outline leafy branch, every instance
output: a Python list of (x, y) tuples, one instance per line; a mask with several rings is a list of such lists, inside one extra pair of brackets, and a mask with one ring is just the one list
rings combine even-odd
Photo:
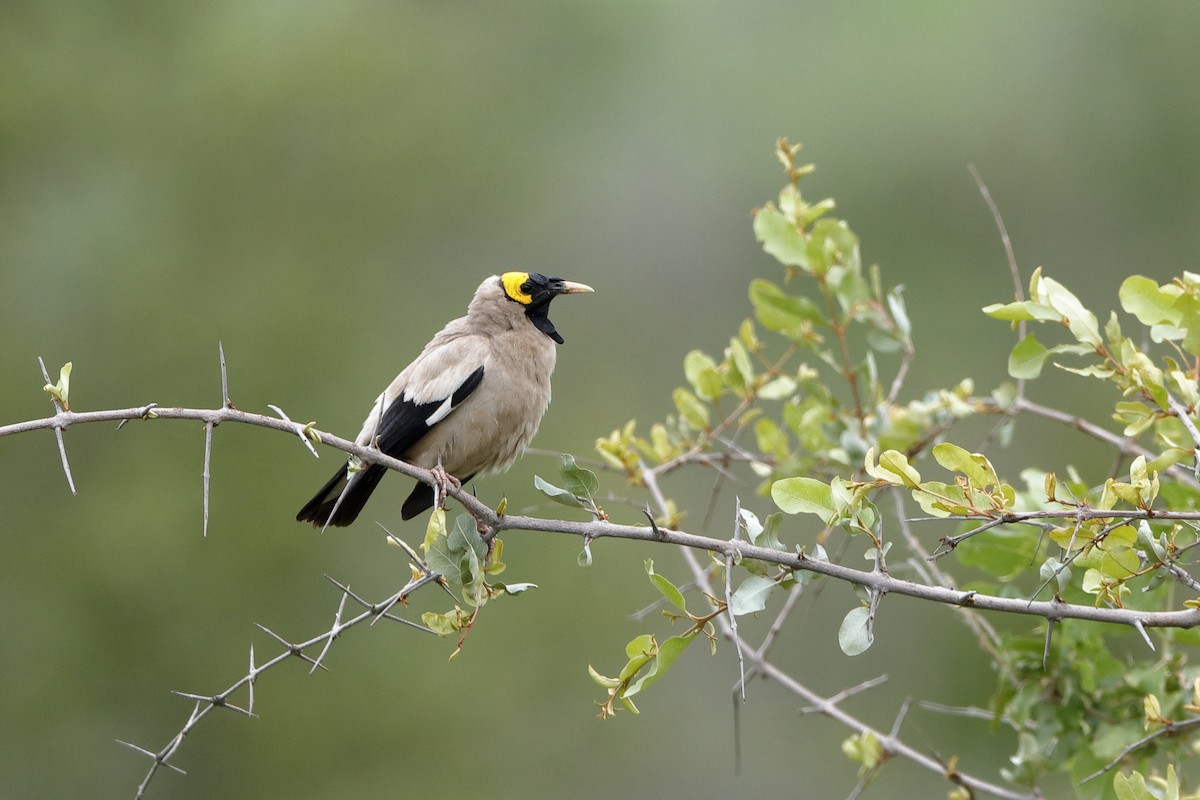
[[(1200, 536), (1200, 276), (1187, 273), (1163, 285), (1138, 275), (1121, 283), (1118, 300), (1146, 331), (1127, 337), (1115, 311), (1103, 326), (1066, 286), (1035, 270), (1026, 296), (998, 208), (978, 181), (1000, 230), (1016, 285), (1014, 301), (989, 305), (983, 312), (1017, 327), (1019, 339), (1008, 356), (1009, 382), (981, 395), (970, 378), (907, 399), (906, 378), (916, 353), (903, 293), (884, 289), (878, 268), (863, 265), (857, 238), (828, 199), (810, 202), (799, 188), (812, 166), (797, 163), (798, 148), (782, 141), (776, 149), (788, 179), (778, 198), (756, 212), (753, 233), (784, 269), (782, 284), (757, 277), (747, 290), (752, 311), (720, 354), (687, 353), (670, 415), (641, 432), (632, 420), (596, 442), (603, 466), (624, 480), (628, 498), (603, 490), (601, 476), (563, 455), (557, 483), (536, 476), (534, 486), (551, 501), (587, 514), (587, 521), (509, 514), (504, 502), (495, 510), (459, 488), (447, 492), (467, 513), (448, 522), (441, 497), (418, 551), (403, 544), (414, 564), (411, 580), (383, 603), (369, 603), (345, 588), (331, 629), (298, 645), (267, 631), (284, 649), (270, 661), (251, 665), (245, 676), (215, 695), (184, 694), (196, 704), (186, 724), (161, 751), (135, 748), (153, 760), (138, 796), (206, 713), (220, 706), (252, 716), (254, 683), (264, 670), (293, 656), (319, 666), (335, 637), (352, 626), (386, 617), (414, 591), (437, 582), (455, 598), (451, 611), (424, 613), (420, 628), (457, 639), (457, 655), (487, 601), (533, 588), (533, 584), (501, 582), (504, 531), (544, 532), (581, 538), (583, 566), (601, 539), (626, 539), (677, 547), (692, 576), (688, 584), (673, 583), (647, 558), (646, 573), (675, 629), (669, 636), (643, 633), (625, 645), (622, 665), (613, 676), (588, 668), (607, 696), (597, 704), (608, 718), (666, 675), (697, 639), (732, 642), (739, 660), (735, 705), (754, 675), (767, 677), (852, 732), (841, 748), (860, 768), (859, 792), (898, 756), (948, 779), (954, 800), (982, 793), (1004, 798), (1038, 798), (1040, 777), (1057, 769), (1082, 782), (1124, 765), (1134, 768), (1099, 790), (1102, 796), (1144, 799), (1155, 780), (1179, 794), (1175, 766), (1199, 717), (1200, 668), (1188, 661), (1188, 646), (1200, 643), (1200, 582), (1190, 572)], [(769, 660), (795, 608), (821, 590), (820, 577), (853, 585), (860, 598), (843, 619), (837, 642), (850, 657), (873, 646), (877, 612), (895, 594), (954, 608), (993, 663), (998, 677), (989, 712), (1017, 731), (1017, 746), (1001, 776), (1016, 789), (961, 772), (954, 757), (931, 758), (899, 738), (909, 703), (901, 704), (889, 733), (843, 711), (842, 699), (877, 685), (883, 678), (824, 697)], [(217, 409), (143, 406), (94, 412), (70, 408), (70, 364), (55, 383), (41, 366), (54, 415), (0, 427), (0, 436), (52, 429), (72, 493), (65, 434), (72, 426), (102, 422), (187, 420), (204, 426), (202, 530), (207, 531), (213, 431), (224, 422), (264, 427), (297, 437), (313, 456), (319, 443), (437, 487), (437, 475), (290, 418), (274, 405), (274, 416), (238, 410), (230, 400), (223, 348), (219, 348), (222, 400)], [(988, 446), (1010, 441), (1025, 416), (1049, 418), (1111, 448), (1119, 466), (1101, 481), (1088, 480), (1069, 464), (1024, 469), (1015, 481), (999, 473), (988, 456), (950, 440), (961, 420), (999, 417)], [(1121, 432), (1025, 396), (1047, 363), (1114, 391), (1113, 416)], [(689, 525), (665, 483), (705, 470), (715, 474), (707, 518), (727, 485), (738, 484), (731, 534), (715, 537)], [(620, 501), (644, 509), (648, 524), (615, 523), (600, 502)], [(770, 612), (773, 621), (758, 644), (746, 641), (737, 619)], [(997, 630), (985, 613), (1046, 620), (1035, 630)], [(1108, 642), (1123, 629), (1149, 647), (1115, 656)], [(746, 485), (777, 510), (760, 518), (743, 500)], [(1067, 338), (1046, 346), (1029, 329), (1039, 324)], [(861, 570), (841, 562), (856, 547), (871, 565)], [(950, 574), (957, 564), (974, 570), (970, 583)], [(342, 616), (350, 599), (365, 610), (347, 621)], [(921, 533), (943, 523), (957, 531), (932, 537)], [(875, 504), (890, 493), (895, 510), (885, 513)], [(1154, 778), (1158, 758), (1167, 762), (1166, 778)], [(244, 706), (231, 698), (246, 689)]]

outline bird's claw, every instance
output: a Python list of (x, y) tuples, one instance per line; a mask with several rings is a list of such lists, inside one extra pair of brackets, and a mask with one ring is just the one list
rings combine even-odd
[(445, 498), (451, 490), (458, 491), (461, 487), (461, 481), (446, 471), (439, 460), (437, 464), (430, 470), (435, 480), (435, 488), (436, 507), (444, 507)]

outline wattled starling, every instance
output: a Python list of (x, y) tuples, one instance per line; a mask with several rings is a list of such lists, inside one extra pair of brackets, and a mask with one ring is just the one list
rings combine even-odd
[[(465, 315), (448, 323), (378, 397), (355, 442), (363, 447), (375, 442), (382, 453), (461, 480), (508, 469), (533, 438), (551, 399), (551, 376), (556, 362), (556, 345), (564, 342), (547, 315), (550, 302), (558, 295), (591, 292), (591, 287), (538, 273), (510, 272), (486, 279), (476, 291)], [(356, 519), (387, 469), (377, 465), (359, 465), (361, 469), (350, 470), (350, 461), (341, 468), (297, 514), (297, 521), (309, 521), (316, 527), (349, 525)], [(405, 521), (433, 506), (434, 488), (419, 482), (402, 505), (401, 516)]]

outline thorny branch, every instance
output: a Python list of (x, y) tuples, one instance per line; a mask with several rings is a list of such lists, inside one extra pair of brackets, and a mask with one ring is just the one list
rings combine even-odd
[[(1005, 800), (1039, 800), (1041, 794), (1017, 792), (966, 774), (911, 747), (900, 740), (895, 733), (885, 734), (841, 709), (838, 703), (854, 692), (864, 690), (883, 682), (886, 678), (876, 678), (855, 689), (847, 690), (830, 698), (825, 698), (767, 660), (766, 654), (792, 605), (786, 603), (784, 608), (758, 650), (747, 647), (741, 649), (754, 672), (772, 680), (808, 703), (807, 712), (820, 712), (859, 734), (869, 733), (874, 736), (888, 754), (905, 758), (973, 792), (983, 792)], [(701, 592), (709, 596), (717, 596), (711, 577), (689, 545), (683, 545), (681, 551)], [(651, 494), (660, 505), (660, 513), (665, 513), (666, 509), (662, 493), (657, 484), (657, 474), (652, 470), (646, 470), (647, 484)], [(723, 636), (736, 644), (740, 645), (730, 620), (720, 614), (715, 620)], [(792, 589), (792, 596), (799, 596), (801, 587), (797, 586)], [(883, 571), (863, 574), (886, 575)], [(744, 688), (745, 676), (739, 682)]]
[[(794, 553), (757, 546), (735, 536), (726, 540), (655, 526), (620, 525), (602, 519), (583, 522), (498, 513), (460, 488), (448, 491), (477, 521), (486, 540), (508, 529), (579, 536), (589, 543), (604, 538), (621, 538), (681, 546), (700, 589), (715, 597), (712, 577), (693, 553), (704, 549), (730, 560), (753, 559), (796, 571), (809, 571), (868, 588), (874, 596), (901, 595), (969, 609), (1044, 617), (1052, 623), (1069, 618), (1130, 626), (1144, 636), (1147, 627), (1191, 628), (1200, 624), (1200, 609), (1155, 612), (1076, 605), (1059, 601), (1035, 602), (960, 591), (945, 585), (930, 585), (899, 579), (879, 569), (864, 571)], [(302, 427), (273, 405), (277, 417), (241, 411), (229, 401), (222, 354), (222, 406), (215, 409), (145, 406), (89, 412), (72, 411), (55, 402), (54, 416), (0, 426), (0, 437), (46, 428), (55, 431), (65, 470), (74, 490), (61, 435), (70, 425), (162, 419), (188, 420), (203, 423), (206, 432), (205, 489), (213, 430), (223, 422), (258, 426), (296, 435), (312, 451), (310, 442), (318, 442), (434, 486), (437, 478), (430, 472), (321, 430), (310, 424)], [(273, 659), (256, 666), (252, 652), (248, 673), (220, 693), (209, 695), (180, 693), (197, 703), (182, 728), (163, 748), (155, 752), (129, 744), (154, 762), (137, 792), (140, 798), (160, 766), (178, 770), (170, 761), (190, 731), (214, 708), (221, 707), (253, 716), (253, 686), (260, 673), (293, 656), (309, 662), (316, 670), (333, 639), (354, 625), (383, 618), (414, 624), (391, 614), (389, 609), (403, 597), (438, 578), (423, 568), (424, 574), (381, 604), (371, 604), (337, 583), (343, 597), (331, 629), (302, 643), (292, 643), (263, 627), (285, 649)], [(823, 698), (768, 661), (766, 655), (794, 605), (791, 595), (758, 650), (738, 642), (739, 653), (749, 666), (737, 686), (744, 691), (746, 678), (758, 673), (777, 682), (826, 715), (857, 732), (874, 734), (889, 754), (901, 756), (946, 777), (957, 785), (1003, 798), (1036, 799), (1037, 794), (1020, 794), (962, 773), (904, 744), (896, 736), (879, 732), (838, 708), (837, 698)], [(1039, 519), (1088, 516), (1133, 519), (1198, 519), (1200, 513), (1074, 509), (1069, 511), (1028, 513), (1008, 522), (1028, 522)], [(687, 458), (642, 471), (652, 499), (666, 517), (666, 501), (657, 485), (657, 477), (685, 462)], [(1058, 419), (1106, 440), (1113, 436), (1099, 429), (1092, 430), (1081, 419)], [(342, 614), (347, 597), (365, 608), (364, 612), (343, 622)], [(1055, 412), (1022, 400), (1019, 409), (1055, 419)], [(230, 695), (246, 686), (249, 699), (244, 709), (230, 702)], [(716, 618), (725, 636), (733, 638), (733, 628), (724, 617)], [(304, 651), (319, 645), (324, 648), (315, 658)]]
[[(412, 579), (383, 603), (370, 603), (352, 592), (349, 587), (330, 579), (342, 594), (333, 624), (328, 630), (303, 642), (294, 643), (262, 625), (257, 626), (284, 648), (282, 652), (266, 662), (256, 665), (253, 644), (250, 649), (249, 668), (246, 674), (215, 695), (180, 692), (175, 693), (195, 702), (192, 712), (180, 730), (157, 752), (124, 741), (120, 743), (150, 758), (152, 763), (137, 790), (136, 797), (142, 798), (159, 769), (164, 766), (186, 775), (170, 761), (191, 731), (208, 713), (217, 708), (224, 708), (254, 718), (254, 684), (262, 673), (293, 657), (311, 664), (310, 674), (319, 668), (324, 669), (322, 662), (334, 640), (347, 630), (366, 621), (389, 619), (428, 633), (434, 633), (428, 628), (390, 613), (389, 609), (426, 585), (439, 582), (440, 577), (421, 562), (422, 575)], [(365, 609), (361, 613), (347, 620), (342, 619), (347, 599), (351, 599)], [(247, 701), (244, 708), (234, 704), (230, 698), (243, 687), (247, 687)], [(315, 658), (305, 652), (318, 646), (322, 648)]]
[[(744, 540), (732, 541), (662, 527), (638, 526), (595, 520), (585, 522), (509, 514), (501, 515), (463, 489), (449, 488), (448, 493), (478, 521), (487, 540), (506, 530), (562, 534), (590, 539), (627, 539), (679, 545), (691, 549), (723, 553), (728, 549), (740, 558), (748, 558), (799, 571), (810, 571), (876, 591), (980, 610), (1044, 617), (1053, 620), (1076, 619), (1130, 626), (1189, 628), (1200, 625), (1200, 609), (1152, 612), (1121, 608), (1100, 608), (1060, 602), (1034, 602), (920, 584), (879, 572), (860, 570), (794, 553), (750, 544)], [(295, 435), (299, 423), (236, 409), (199, 409), (155, 406), (153, 417), (219, 423), (231, 422), (273, 429)], [(64, 429), (76, 424), (141, 420), (146, 406), (89, 412), (62, 411), (54, 416), (1, 426), (0, 437), (40, 429)], [(310, 426), (304, 429), (310, 438), (362, 459), (366, 463), (378, 464), (432, 486), (437, 478), (429, 471)], [(1200, 519), (1200, 512), (1174, 512), (1112, 509), (1107, 511), (1087, 510), (1088, 516), (1133, 519)], [(1076, 517), (1078, 510), (1024, 513), (1019, 515), (1022, 521), (1043, 518)]]

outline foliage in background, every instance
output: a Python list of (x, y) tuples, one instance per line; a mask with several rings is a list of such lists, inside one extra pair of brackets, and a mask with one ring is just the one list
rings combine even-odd
[[(781, 284), (759, 277), (748, 288), (754, 317), (743, 322), (721, 355), (690, 351), (682, 366), (688, 383), (673, 392), (676, 413), (641, 433), (633, 421), (596, 442), (599, 454), (632, 485), (657, 491), (659, 478), (680, 470), (710, 469), (718, 474), (718, 489), (736, 475), (750, 476), (792, 521), (740, 512), (737, 534), (755, 544), (826, 558), (825, 547), (866, 559), (883, 573), (892, 565), (915, 579), (993, 595), (1152, 611), (1199, 607), (1200, 584), (1185, 570), (1196, 547), (1200, 434), (1193, 423), (1200, 397), (1200, 276), (1187, 273), (1164, 286), (1137, 275), (1124, 281), (1118, 299), (1139, 329), (1129, 337), (1114, 311), (1103, 326), (1068, 288), (1035, 270), (1026, 299), (986, 307), (984, 313), (1023, 329), (1008, 361), (1015, 382), (980, 396), (969, 378), (902, 402), (905, 375), (914, 350), (902, 293), (884, 290), (878, 269), (861, 264), (857, 238), (844, 221), (831, 217), (832, 201), (808, 202), (798, 186), (813, 166), (796, 163), (797, 147), (781, 141), (777, 151), (789, 180), (777, 199), (756, 212), (754, 234), (784, 269)], [(1018, 746), (1003, 777), (1014, 784), (1035, 788), (1048, 772), (1068, 773), (1082, 798), (1179, 796), (1180, 767), (1195, 746), (1187, 734), (1200, 720), (1200, 669), (1188, 657), (1198, 633), (1187, 628), (1157, 628), (1152, 637), (1138, 622), (1119, 628), (1075, 620), (998, 631), (974, 611), (962, 613), (994, 667), (997, 688), (988, 702), (993, 722), (1016, 730)], [(714, 556), (706, 571), (718, 584), (731, 577), (737, 588), (726, 598), (698, 597), (706, 611), (689, 610), (684, 592), (647, 563), (647, 571), (678, 631), (661, 643), (649, 632), (626, 645), (626, 663), (613, 678), (591, 669), (594, 680), (607, 691), (600, 716), (609, 716), (663, 674), (701, 632), (714, 644), (713, 617), (757, 613), (810, 583), (813, 576), (744, 559), (737, 565)], [(969, 417), (995, 415), (992, 446), (1009, 441), (1021, 416), (1034, 414), (1072, 424), (1105, 442), (1114, 451), (1110, 478), (1090, 484), (1058, 453), (1042, 453), (1013, 480), (1000, 476), (987, 457), (953, 443), (955, 423)], [(1109, 391), (1121, 434), (1025, 399), (1025, 384), (1056, 356), (1076, 359), (1055, 365)], [(865, 590), (840, 627), (839, 644), (848, 656), (870, 648), (881, 593)], [(886, 759), (858, 735), (847, 741), (845, 752), (874, 775)], [(676, 526), (685, 515), (665, 496), (657, 525)], [(958, 536), (936, 536), (938, 520), (961, 521)], [(908, 496), (890, 515), (878, 503), (889, 492)], [(1151, 794), (1142, 775), (1164, 774), (1158, 794)], [(1046, 332), (1023, 334), (1026, 322), (1046, 326)], [(1118, 764), (1127, 772), (1097, 779)], [(1047, 347), (1038, 337), (1062, 339)]]
[[(645, 560), (645, 569), (669, 620), (683, 624), (667, 638), (641, 633), (624, 648), (625, 663), (613, 677), (588, 668), (607, 695), (596, 704), (607, 719), (666, 674), (695, 640), (732, 640), (739, 660), (741, 692), (756, 673), (771, 678), (851, 730), (841, 749), (859, 768), (859, 790), (879, 778), (891, 757), (905, 757), (951, 781), (954, 800), (982, 793), (1013, 800), (1039, 799), (1049, 773), (1066, 775), (1081, 797), (1178, 798), (1191, 731), (1200, 727), (1200, 671), (1188, 658), (1200, 620), (1200, 583), (1188, 572), (1200, 522), (1200, 431), (1194, 421), (1200, 396), (1200, 279), (1188, 273), (1165, 285), (1134, 275), (1119, 290), (1120, 306), (1145, 328), (1142, 344), (1125, 335), (1115, 312), (1103, 326), (1069, 289), (1035, 269), (1026, 298), (1018, 282), (1015, 301), (983, 309), (1020, 331), (1008, 365), (1015, 383), (978, 396), (969, 380), (901, 402), (914, 349), (902, 295), (883, 291), (878, 268), (862, 268), (856, 236), (830, 214), (833, 202), (808, 203), (798, 185), (813, 167), (796, 163), (798, 148), (781, 141), (777, 150), (789, 180), (778, 199), (757, 212), (754, 229), (765, 249), (786, 267), (782, 285), (756, 279), (749, 288), (756, 319), (744, 321), (719, 359), (695, 350), (684, 361), (687, 385), (672, 392), (676, 413), (640, 436), (633, 421), (596, 442), (604, 464), (647, 492), (649, 527), (613, 524), (601, 504), (600, 478), (569, 455), (561, 458), (562, 488), (536, 476), (534, 486), (556, 503), (588, 512), (591, 523), (508, 514), (504, 500), (495, 510), (457, 488), (444, 490), (428, 524), (421, 554), (389, 534), (414, 563), (411, 580), (384, 603), (371, 603), (345, 587), (331, 629), (297, 643), (263, 628), (284, 650), (262, 663), (251, 645), (247, 675), (217, 694), (180, 693), (196, 704), (184, 727), (159, 752), (129, 745), (153, 761), (137, 795), (173, 756), (193, 727), (216, 707), (253, 715), (255, 683), (262, 672), (294, 656), (320, 667), (333, 641), (353, 625), (382, 618), (418, 588), (438, 582), (455, 599), (452, 611), (423, 615), (426, 632), (459, 635), (456, 656), (486, 602), (536, 587), (501, 581), (504, 530), (546, 531), (582, 536), (581, 566), (591, 564), (590, 542), (601, 536), (679, 545), (694, 580), (678, 584)], [(821, 591), (820, 576), (852, 584), (861, 600), (846, 612), (836, 638), (846, 657), (872, 648), (878, 611), (890, 592), (955, 606), (997, 674), (989, 711), (926, 706), (985, 718), (1014, 730), (1015, 750), (1002, 774), (1013, 790), (959, 769), (957, 753), (932, 757), (907, 745), (899, 734), (909, 704), (904, 703), (889, 734), (841, 710), (840, 701), (877, 685), (879, 678), (824, 698), (767, 659), (798, 601)], [(68, 409), (70, 363), (55, 385), (42, 367), (56, 415), (0, 427), (0, 435), (52, 428), (70, 482), (62, 431), (76, 423), (185, 418), (205, 422), (204, 519), (207, 525), (211, 431), (223, 420), (239, 421), (295, 434), (312, 453), (316, 441), (435, 485), (434, 475), (291, 419), (241, 412), (230, 402), (221, 347), (223, 402), (217, 410), (148, 406), (85, 413)], [(1021, 469), (1016, 482), (1002, 477), (988, 457), (956, 444), (962, 419), (995, 418), (987, 448), (1015, 437), (1017, 419), (1041, 416), (1079, 429), (1112, 449), (1115, 463), (1105, 481), (1086, 481), (1069, 463)], [(710, 509), (726, 484), (748, 478), (780, 509), (763, 519), (736, 501), (732, 536), (722, 540), (678, 530), (685, 513), (661, 489), (672, 472), (691, 478), (700, 467), (716, 474)], [(1057, 366), (1083, 378), (1111, 384), (1118, 434), (1068, 411), (1028, 400), (1026, 383), (1059, 354), (1083, 360)], [(775, 618), (760, 643), (750, 648), (739, 633), (738, 620), (770, 610)], [(1039, 618), (1039, 626), (992, 627), (984, 608)], [(1025, 328), (1032, 323), (1057, 325), (1067, 340), (1047, 346)], [(443, 506), (446, 491), (468, 511), (449, 526)], [(926, 531), (943, 522), (960, 522), (959, 533), (934, 537)], [(845, 563), (860, 552), (872, 567), (862, 571)], [(245, 709), (228, 702), (242, 688), (249, 693)], [(343, 621), (349, 599), (366, 610)], [(898, 358), (884, 379), (883, 357)]]

